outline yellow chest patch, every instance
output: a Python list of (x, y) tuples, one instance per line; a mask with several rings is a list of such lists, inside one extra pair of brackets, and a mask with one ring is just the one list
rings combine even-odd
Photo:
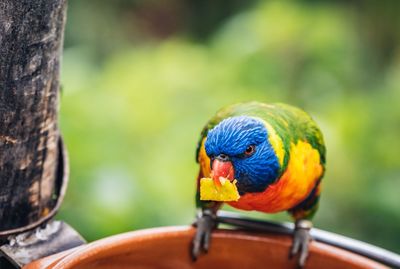
[(297, 144), (291, 144), (290, 157), (287, 168), (278, 181), (269, 186), (265, 191), (258, 193), (248, 193), (240, 197), (239, 201), (228, 203), (233, 207), (246, 210), (253, 210), (271, 213), (287, 210), (292, 208), (304, 200), (309, 194), (311, 192), (317, 181), (323, 175), (323, 168), (320, 162), (320, 156), (317, 150), (313, 148), (308, 142), (298, 141)]

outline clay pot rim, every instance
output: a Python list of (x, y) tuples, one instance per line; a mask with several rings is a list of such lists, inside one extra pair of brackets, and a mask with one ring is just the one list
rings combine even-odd
[[(111, 250), (117, 247), (121, 246), (122, 241), (124, 245), (133, 243), (137, 244), (138, 242), (147, 240), (152, 239), (165, 238), (166, 233), (170, 237), (176, 235), (180, 233), (187, 233), (194, 229), (190, 226), (181, 226), (166, 226), (150, 228), (132, 231), (110, 236), (105, 238), (100, 239), (79, 247), (69, 252), (67, 256), (62, 259), (51, 268), (56, 269), (62, 269), (67, 266), (72, 266), (83, 260), (89, 260), (93, 257), (95, 257), (100, 253), (107, 253)], [(76, 253), (78, 253), (79, 259), (76, 259)]]
[[(176, 237), (193, 237), (195, 229), (191, 226), (167, 226), (163, 227), (151, 228), (123, 233), (98, 240), (83, 246), (76, 248), (60, 259), (54, 262), (50, 268), (55, 269), (73, 268), (83, 263), (92, 262), (100, 256), (105, 257), (113, 256), (116, 253), (120, 254), (127, 253), (136, 249), (141, 242), (146, 242), (154, 240), (167, 240)], [(267, 243), (271, 243), (289, 249), (291, 242), (291, 237), (287, 235), (282, 235), (243, 231), (244, 230), (217, 229), (213, 234), (213, 238), (233, 238), (245, 240), (263, 241)], [(372, 268), (389, 268), (381, 264), (360, 255), (338, 248), (314, 241), (309, 251), (323, 253), (329, 256), (337, 256), (341, 261), (351, 259), (353, 263), (366, 264), (366, 262), (376, 266)], [(189, 248), (187, 254), (189, 256)]]

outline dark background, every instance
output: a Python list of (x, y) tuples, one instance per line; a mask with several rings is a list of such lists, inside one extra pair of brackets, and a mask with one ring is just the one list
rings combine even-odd
[[(236, 102), (252, 100), (267, 102), (284, 102), (299, 106), (309, 112), (319, 124), (325, 136), (328, 151), (327, 166), (320, 209), (315, 218), (316, 227), (347, 235), (400, 253), (400, 42), (400, 1), (221, 1), (167, 0), (162, 1), (116, 0), (70, 0), (62, 70), (61, 126), (70, 152), (71, 166), (71, 180), (65, 203), (59, 217), (65, 219), (90, 240), (130, 230), (167, 225), (190, 224), (194, 216), (194, 186), (198, 168), (194, 160), (197, 139), (204, 124), (220, 107)], [(287, 214), (269, 215), (249, 213), (260, 218), (288, 220)]]

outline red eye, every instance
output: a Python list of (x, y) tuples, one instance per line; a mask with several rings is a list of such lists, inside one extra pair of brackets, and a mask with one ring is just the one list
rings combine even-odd
[(254, 153), (255, 151), (255, 146), (253, 145), (251, 145), (247, 147), (245, 151), (245, 155), (250, 155)]

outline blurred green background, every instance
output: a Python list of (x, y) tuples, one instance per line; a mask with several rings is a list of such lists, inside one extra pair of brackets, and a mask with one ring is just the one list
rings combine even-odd
[[(302, 107), (316, 119), (325, 135), (328, 150), (326, 174), (320, 209), (314, 221), (317, 227), (349, 236), (400, 252), (400, 39), (400, 17), (396, 12), (400, 7), (400, 1), (312, 1), (166, 0), (162, 1), (118, 0), (90, 0), (86, 1), (70, 0), (63, 58), (62, 77), (61, 127), (70, 152), (71, 178), (68, 194), (58, 217), (68, 221), (90, 241), (121, 232), (156, 226), (190, 224), (195, 215), (194, 202), (195, 180), (198, 170), (194, 155), (198, 136), (204, 124), (220, 107), (239, 101), (285, 102)], [(267, 215), (249, 213), (260, 218), (288, 220), (287, 214)]]

